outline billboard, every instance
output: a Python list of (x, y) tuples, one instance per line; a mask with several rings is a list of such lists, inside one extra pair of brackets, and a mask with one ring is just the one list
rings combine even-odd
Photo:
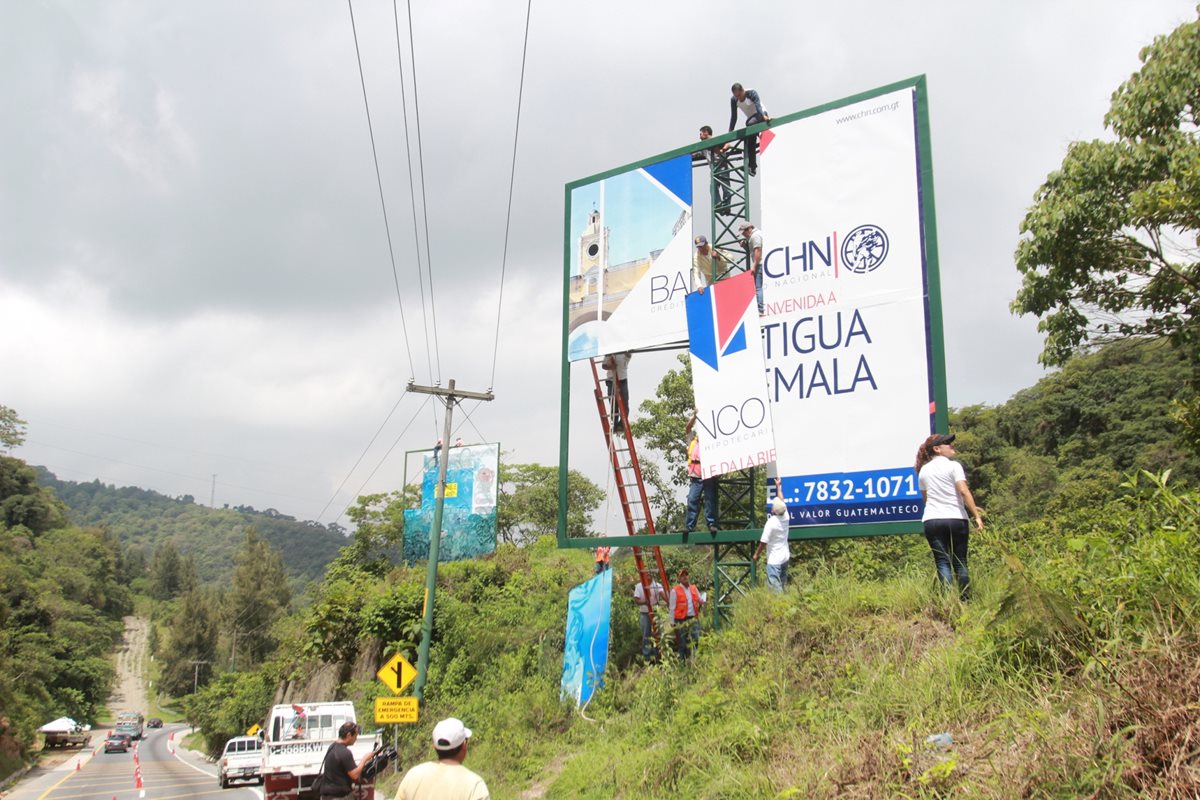
[[(709, 149), (739, 142), (740, 130), (567, 185), (564, 260), (568, 287), (563, 319), (560, 496), (566, 496), (568, 470), (581, 469), (599, 484), (610, 482), (611, 462), (594, 412), (590, 370), (571, 368), (579, 359), (625, 349), (640, 350), (629, 408), (636, 419), (643, 399), (656, 399), (657, 376), (678, 367), (673, 350), (688, 350), (704, 477), (717, 477), (748, 466), (762, 467), (779, 480), (795, 538), (877, 535), (919, 531), (922, 503), (911, 464), (918, 445), (932, 430), (946, 428), (947, 412), (928, 108), (924, 77), (915, 77), (773, 120), (760, 128), (759, 174), (735, 180), (739, 201), (724, 205), (704, 200), (714, 167), (708, 158), (691, 160), (696, 182), (693, 220), (678, 204), (674, 223), (647, 213), (649, 190), (615, 192), (615, 185), (644, 177)], [(588, 306), (578, 292), (584, 274), (603, 286), (605, 270), (632, 257), (612, 254), (621, 218), (635, 229), (643, 217), (665, 244), (640, 243), (671, 262), (679, 279), (655, 278), (654, 287), (691, 284), (684, 263), (673, 264), (670, 248), (703, 233), (714, 248), (736, 257), (740, 251), (735, 235), (748, 220), (762, 239), (764, 309), (759, 315), (748, 291), (753, 277), (737, 270), (710, 289), (696, 285), (667, 296), (682, 307), (682, 314), (656, 318), (639, 303), (628, 308), (641, 314), (637, 327), (621, 328), (622, 303), (608, 314), (602, 294)], [(567, 541), (565, 507), (560, 504), (559, 539), (562, 546), (671, 544), (689, 541), (682, 532)], [(712, 535), (715, 542), (752, 541), (759, 531), (729, 529)], [(593, 251), (599, 260), (590, 273), (584, 259)]]
[(686, 341), (683, 298), (690, 289), (692, 256), (692, 170), (690, 157), (685, 155), (620, 172), (573, 188), (569, 196), (570, 261), (565, 290), (568, 319), (568, 357), (573, 361), (611, 353)]
[[(467, 559), (494, 552), (496, 544), (497, 498), (499, 444), (483, 444), (449, 447), (445, 497), (438, 557), (439, 562)], [(439, 468), (438, 460), (431, 452), (423, 457), (422, 472), (421, 505), (417, 508), (404, 510), (403, 559), (410, 564), (428, 559)]]
[(927, 295), (927, 267), (921, 201), (922, 187), (915, 87), (907, 87), (790, 122), (764, 153), (761, 182), (764, 290), (763, 351), (778, 453), (777, 468), (793, 526), (919, 520), (923, 508), (912, 465), (917, 446), (930, 432), (936, 407)]
[(575, 587), (569, 593), (562, 677), (560, 687), (560, 699), (574, 699), (577, 707), (586, 705), (596, 690), (603, 685), (603, 675), (607, 662), (611, 609), (613, 570), (607, 569), (586, 582)]

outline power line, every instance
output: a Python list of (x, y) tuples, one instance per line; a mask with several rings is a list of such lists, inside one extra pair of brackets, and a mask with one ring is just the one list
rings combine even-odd
[(354, 464), (347, 473), (329, 500), (325, 505), (316, 519), (317, 524), (325, 512), (338, 496), (347, 481), (357, 468), (402, 401), (407, 392), (406, 388), (386, 416)]
[(418, 84), (415, 59), (415, 49), (411, 10), (411, 0), (406, 0), (406, 6), (409, 26), (410, 56), (412, 67), (412, 79), (414, 90), (414, 106), (418, 145), (418, 162), (420, 170), (420, 181), (425, 239), (426, 263), (429, 279), (430, 299), (429, 303), (432, 319), (434, 352), (437, 365), (437, 375), (436, 382), (440, 385), (441, 378), (440, 359), (440, 349), (438, 339), (434, 286), (432, 270), (431, 239), (429, 233), (425, 177), (424, 172), (422, 139), (420, 119)]
[(364, 103), (380, 200), (396, 294), (399, 305), (406, 350), (410, 366), (410, 375), (415, 375), (406, 324), (395, 258), (379, 164), (365, 81), (351, 0), (347, 0)]
[[(426, 345), (427, 364), (431, 382), (433, 378), (432, 361), (430, 357), (430, 336), (424, 289), (424, 276), (421, 265), (420, 233), (417, 218), (417, 208), (411, 152), (411, 147), (401, 45), (400, 41), (397, 4), (393, 1), (393, 12), (402, 99), (402, 107), (405, 135), (406, 161), (409, 183), (415, 253)], [(426, 260), (428, 263), (428, 241), (426, 247)]]
[(500, 278), (500, 284), (494, 340), (493, 360), (489, 390), (494, 386), (499, 344), (505, 273), (512, 215), (512, 204), (514, 191), (516, 162), (526, 62), (531, 13), (532, 0), (527, 0), (527, 10), (516, 115), (512, 161), (507, 206), (505, 231)]
[(351, 499), (331, 524), (337, 523), (353, 503), (361, 494), (363, 489), (383, 464), (404, 435), (412, 425), (423, 410), (425, 405), (429, 403), (431, 397), (426, 397), (426, 399), (414, 414), (371, 472), (364, 480)]

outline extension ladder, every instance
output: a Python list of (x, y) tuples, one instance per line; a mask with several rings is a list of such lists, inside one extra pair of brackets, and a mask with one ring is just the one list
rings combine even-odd
[[(594, 380), (594, 393), (627, 529), (628, 535), (655, 534), (655, 529), (629, 423), (629, 415), (619, 391), (619, 383), (614, 380), (611, 395), (604, 382), (599, 365), (604, 359), (589, 359)], [(631, 547), (644, 595), (648, 603), (652, 595), (651, 588), (654, 577), (647, 564), (642, 547)], [(663, 593), (669, 591), (670, 587), (660, 548), (654, 545), (651, 549)], [(653, 638), (660, 640), (653, 604), (649, 616)], [(614, 431), (612, 422), (616, 413), (621, 419), (620, 430)]]

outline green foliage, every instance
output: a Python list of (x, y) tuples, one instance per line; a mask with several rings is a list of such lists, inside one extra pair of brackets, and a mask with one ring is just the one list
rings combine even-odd
[(246, 529), (253, 526), (259, 537), (287, 555), (285, 566), (292, 581), (300, 584), (319, 577), (346, 543), (344, 531), (336, 525), (325, 526), (296, 519), (272, 509), (260, 511), (248, 506), (218, 509), (196, 504), (190, 496), (171, 498), (155, 492), (134, 487), (117, 488), (97, 481), (82, 483), (61, 480), (39, 467), (38, 481), (53, 491), (65, 504), (71, 519), (78, 524), (101, 527), (113, 532), (130, 553), (146, 562), (165, 543), (170, 542), (180, 558), (191, 558), (197, 578), (206, 584), (225, 583), (234, 567), (234, 558), (243, 541)]
[(1042, 362), (1060, 366), (1084, 344), (1127, 336), (1168, 336), (1195, 369), (1193, 388), (1200, 389), (1200, 267), (1194, 246), (1200, 228), (1200, 141), (1195, 134), (1198, 119), (1196, 98), (1200, 92), (1200, 20), (1158, 38), (1141, 52), (1142, 68), (1115, 91), (1106, 120), (1117, 141), (1074, 142), (1059, 169), (1048, 176), (1023, 222), (1015, 261), (1024, 281), (1012, 305), (1014, 311), (1040, 316), (1039, 328), (1047, 337)]
[[(0, 507), (4, 515), (0, 522), (0, 737), (6, 738), (1, 749), (19, 757), (33, 747), (36, 728), (57, 716), (67, 715), (91, 723), (106, 701), (114, 677), (108, 654), (122, 632), (121, 616), (132, 611), (132, 598), (122, 579), (122, 558), (115, 538), (99, 530), (66, 526), (61, 505), (49, 490), (37, 486), (35, 471), (17, 459), (0, 456)], [(14, 741), (18, 752), (11, 753)]]
[(400, 559), (404, 530), (404, 509), (420, 504), (420, 486), (411, 486), (402, 492), (382, 493), (362, 496), (348, 509), (347, 514), (355, 526), (351, 544), (339, 554), (339, 561), (350, 560), (369, 573), (378, 576), (385, 574)]
[(239, 664), (259, 664), (274, 651), (276, 644), (272, 627), (289, 606), (291, 595), (281, 553), (259, 537), (255, 529), (249, 526), (243, 544), (235, 558), (235, 567), (231, 580), (231, 591), (225, 596), (223, 612), (225, 625), (232, 635), (230, 665), (235, 670)]
[[(559, 501), (559, 468), (535, 464), (509, 464), (502, 461), (500, 467), (497, 514), (497, 533), (499, 541), (518, 544), (530, 542), (541, 536), (556, 534), (558, 527)], [(577, 470), (569, 470), (567, 478), (567, 536), (577, 537), (590, 535), (591, 516), (605, 498), (605, 491)]]
[(213, 673), (218, 635), (218, 601), (203, 588), (193, 587), (180, 598), (172, 615), (165, 640), (161, 641), (157, 656), (162, 662), (161, 691), (176, 698), (192, 694), (195, 687), (206, 685)]
[(1171, 411), (1171, 403), (1188, 384), (1190, 372), (1185, 356), (1162, 341), (1119, 341), (1071, 360), (1064, 367), (995, 408), (975, 406), (951, 412), (951, 426), (959, 435), (959, 452), (978, 502), (994, 517), (1031, 521), (1043, 515), (1104, 502), (1121, 475), (1137, 468), (1158, 472), (1171, 469), (1177, 481), (1193, 484), (1200, 480), (1200, 462), (1189, 451)]
[(207, 752), (214, 755), (220, 753), (229, 739), (244, 734), (254, 724), (265, 724), (265, 711), (270, 708), (275, 690), (275, 683), (267, 672), (230, 672), (223, 674), (196, 693), (186, 698), (183, 705), (189, 720), (202, 731)]
[(19, 418), (16, 411), (0, 404), (0, 450), (8, 450), (19, 446), (24, 443), (26, 422)]

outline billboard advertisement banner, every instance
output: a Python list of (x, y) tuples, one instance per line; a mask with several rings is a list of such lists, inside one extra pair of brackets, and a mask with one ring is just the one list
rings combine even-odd
[(613, 570), (607, 569), (581, 585), (573, 588), (569, 593), (563, 668), (559, 697), (573, 699), (578, 707), (586, 705), (596, 690), (603, 685), (603, 676), (607, 662), (611, 610)]
[(787, 135), (775, 138), (763, 162), (761, 188), (765, 314), (762, 319), (766, 382), (778, 446), (777, 469), (794, 526), (920, 520), (921, 502), (912, 465), (917, 446), (931, 430), (935, 406), (924, 234), (921, 213), (921, 171), (915, 88), (908, 87), (787, 123)]
[(764, 362), (753, 274), (744, 272), (686, 296), (686, 305), (690, 355), (697, 418), (694, 430), (699, 434), (702, 477), (707, 478), (754, 466), (762, 466), (775, 461), (775, 446), (771, 412), (764, 375)]
[[(499, 461), (499, 444), (483, 444), (452, 447), (448, 450), (447, 487), (442, 520), (442, 536), (439, 546), (438, 562), (467, 559), (494, 552), (496, 544), (497, 481)], [(423, 457), (421, 507), (404, 510), (403, 558), (409, 564), (428, 559), (430, 534), (434, 512), (439, 462), (432, 454)]]
[(685, 155), (633, 169), (572, 188), (568, 207), (570, 259), (565, 291), (568, 310), (568, 357), (571, 361), (624, 351), (684, 342), (687, 333), (682, 299), (691, 288), (692, 170), (690, 157)]

